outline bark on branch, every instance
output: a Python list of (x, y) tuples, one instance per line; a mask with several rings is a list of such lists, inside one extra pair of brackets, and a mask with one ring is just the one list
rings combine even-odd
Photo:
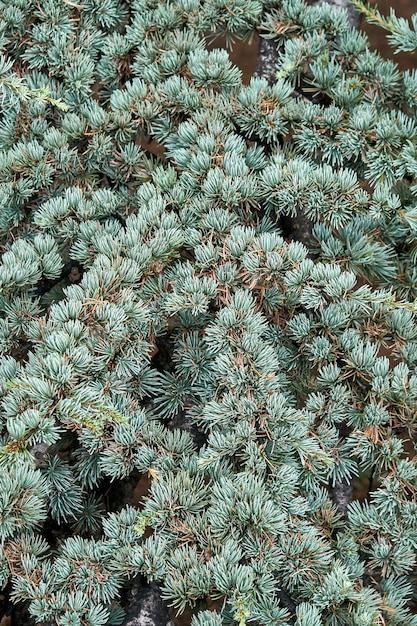
[(161, 591), (160, 586), (154, 582), (148, 585), (142, 586), (137, 589), (133, 599), (129, 607), (128, 612), (123, 622), (123, 626), (175, 626), (170, 618), (167, 605), (161, 598)]

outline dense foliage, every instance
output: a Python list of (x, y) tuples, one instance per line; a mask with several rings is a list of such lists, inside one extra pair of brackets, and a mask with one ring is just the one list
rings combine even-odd
[[(404, 72), (369, 48), (366, 34), (349, 27), (346, 12), (330, 5), (310, 6), (300, 0), (0, 0), (0, 80), (2, 104), (0, 127), (0, 328), (1, 364), (0, 581), (17, 601), (28, 600), (30, 614), (39, 622), (70, 626), (117, 625), (124, 619), (118, 601), (125, 582), (138, 574), (162, 582), (164, 597), (179, 610), (195, 606), (193, 626), (249, 625), (264, 626), (417, 626), (409, 608), (417, 551), (417, 462), (413, 452), (417, 418), (417, 71)], [(229, 39), (248, 38), (256, 31), (276, 44), (278, 54), (276, 82), (257, 76), (246, 86), (225, 49), (206, 49), (210, 38), (226, 32)], [(104, 510), (103, 483), (122, 481), (136, 471), (153, 477), (150, 492), (141, 509)], [(417, 47), (416, 25), (363, 8), (369, 19), (385, 27), (397, 49), (411, 51)], [(348, 503), (355, 476), (370, 487), (368, 497)], [(165, 156), (156, 158), (143, 147), (150, 138), (161, 146)], [(62, 530), (58, 541), (53, 541), (52, 524)], [(309, 240), (296, 234), (307, 225)]]

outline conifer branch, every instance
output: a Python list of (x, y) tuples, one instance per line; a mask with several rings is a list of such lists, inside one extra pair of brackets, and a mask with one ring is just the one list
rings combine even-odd
[(348, 16), (349, 25), (352, 27), (357, 28), (360, 26), (361, 18), (361, 11), (360, 6), (361, 0), (316, 0), (315, 4), (319, 4), (324, 1), (333, 6), (343, 9), (347, 10)]
[[(192, 0), (115, 0), (37, 4), (12, 0), (0, 16), (2, 101), (0, 128), (0, 584), (13, 601), (25, 603), (36, 623), (120, 626), (124, 619), (120, 603), (128, 580), (145, 581), (127, 617), (167, 626), (169, 604), (176, 612), (193, 611), (192, 626), (222, 626), (226, 622), (306, 626), (417, 625), (409, 604), (416, 560), (417, 464), (409, 441), (416, 429), (417, 76), (371, 50), (365, 33), (350, 27), (352, 18), (333, 3)], [(226, 50), (206, 48), (207, 32), (244, 36), (262, 32), (255, 77), (246, 85)], [(415, 28), (391, 15), (386, 25), (397, 49), (415, 49)], [(352, 500), (352, 477), (365, 478), (372, 467), (373, 489), (368, 499)], [(164, 159), (148, 155), (143, 133), (163, 149)]]

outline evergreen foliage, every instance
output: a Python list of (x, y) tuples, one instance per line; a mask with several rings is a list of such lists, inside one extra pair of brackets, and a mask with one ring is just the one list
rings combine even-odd
[[(163, 595), (176, 610), (195, 609), (192, 626), (285, 626), (417, 626), (409, 607), (417, 556), (417, 459), (414, 455), (417, 414), (417, 71), (403, 72), (370, 48), (365, 34), (349, 27), (347, 13), (326, 3), (310, 6), (303, 0), (81, 0), (0, 0), (0, 242), (2, 253), (0, 268), (0, 444), (0, 582), (11, 585), (15, 601), (28, 600), (30, 613), (38, 623), (65, 626), (121, 625), (120, 593), (127, 580), (139, 574), (163, 582)], [(225, 50), (207, 48), (207, 40), (225, 32), (230, 40), (249, 38), (255, 30), (278, 46), (276, 82), (257, 76), (247, 86)], [(143, 507), (105, 513), (101, 486), (127, 478), (135, 471), (151, 475), (152, 485)], [(410, 25), (393, 13), (389, 19), (356, 1), (355, 5), (387, 31), (396, 50), (415, 51), (417, 14)], [(334, 493), (358, 477), (371, 483), (367, 499), (342, 507)], [(297, 240), (297, 220), (311, 220), (311, 247)], [(147, 140), (157, 141), (165, 155), (158, 158), (146, 150)], [(55, 546), (48, 528), (60, 527), (62, 540)], [(178, 418), (190, 428), (172, 428)]]

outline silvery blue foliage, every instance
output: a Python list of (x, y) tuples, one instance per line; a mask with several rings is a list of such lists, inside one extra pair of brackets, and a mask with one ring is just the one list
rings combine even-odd
[[(10, 583), (14, 601), (26, 600), (34, 622), (72, 626), (121, 624), (120, 594), (130, 578), (140, 575), (162, 586), (162, 597), (179, 612), (192, 608), (192, 626), (250, 625), (261, 626), (416, 626), (417, 618), (409, 612), (417, 542), (417, 467), (415, 453), (417, 390), (417, 72), (403, 72), (370, 48), (366, 35), (350, 26), (347, 12), (326, 3), (311, 6), (302, 0), (103, 0), (64, 1), (0, 0), (0, 241), (0, 395), (0, 584)], [(256, 31), (277, 49), (275, 77), (255, 76), (247, 85), (226, 51), (209, 45), (207, 36), (227, 35), (228, 40), (248, 39)], [(115, 512), (102, 496), (107, 486), (141, 474), (150, 477), (151, 488), (138, 509), (128, 505)], [(367, 18), (385, 28), (397, 50), (416, 50), (416, 25), (362, 6)], [(50, 526), (60, 528), (60, 545), (52, 545)]]

